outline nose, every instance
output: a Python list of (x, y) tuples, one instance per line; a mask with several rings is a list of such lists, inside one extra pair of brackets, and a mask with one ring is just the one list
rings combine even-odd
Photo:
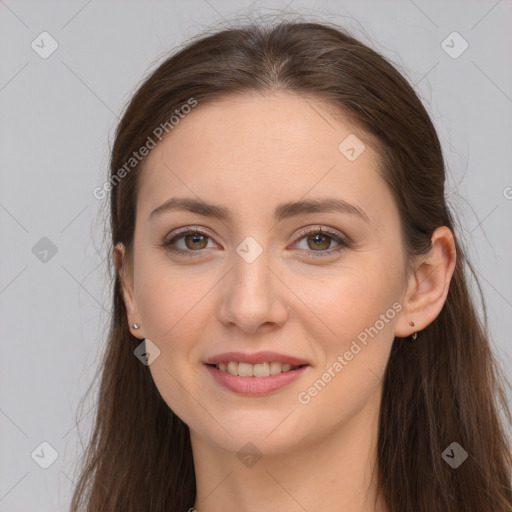
[(241, 330), (247, 333), (253, 334), (263, 330), (280, 327), (285, 323), (288, 316), (289, 306), (286, 302), (291, 294), (290, 290), (272, 267), (271, 257), (268, 252), (263, 251), (258, 258), (251, 262), (245, 260), (237, 254), (234, 256), (233, 268), (225, 280), (219, 312), (221, 322), (227, 327), (237, 326)]

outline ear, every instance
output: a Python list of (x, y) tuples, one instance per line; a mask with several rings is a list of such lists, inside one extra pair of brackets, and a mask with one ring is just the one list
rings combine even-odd
[[(432, 236), (431, 243), (431, 249), (427, 255), (420, 256), (413, 272), (408, 279), (407, 289), (402, 300), (402, 309), (395, 325), (395, 337), (407, 337), (423, 329), (433, 322), (442, 310), (448, 294), (450, 282), (456, 265), (456, 251), (453, 233), (448, 227), (443, 226), (436, 229)], [(411, 321), (415, 322), (413, 327), (408, 323)]]
[(130, 326), (136, 323), (141, 324), (140, 317), (135, 299), (133, 283), (133, 270), (131, 261), (127, 256), (124, 244), (118, 243), (114, 249), (114, 259), (115, 267), (120, 279), (124, 303), (127, 311), (127, 321), (130, 327), (130, 331), (132, 335), (140, 339), (144, 339), (142, 325), (140, 329), (135, 329)]

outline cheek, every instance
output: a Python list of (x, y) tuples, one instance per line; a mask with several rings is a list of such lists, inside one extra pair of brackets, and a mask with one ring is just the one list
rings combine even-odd
[(159, 355), (149, 367), (155, 385), (167, 405), (186, 423), (192, 422), (201, 411), (196, 411), (197, 402), (190, 397), (200, 397), (202, 392), (188, 363), (195, 354), (196, 365), (199, 356), (194, 353), (194, 346), (203, 334), (204, 326), (200, 320), (208, 317), (204, 309), (207, 304), (207, 291), (214, 283), (194, 279), (193, 272), (188, 274), (172, 272), (168, 265), (153, 261), (140, 261), (140, 268), (136, 281), (138, 285), (137, 302), (142, 322), (145, 326), (145, 336), (157, 345), (160, 351)]
[[(324, 372), (328, 370), (339, 378), (332, 378), (331, 391), (323, 396), (325, 400), (332, 393), (340, 398), (339, 393), (358, 389), (363, 394), (366, 387), (370, 379), (375, 385), (377, 379), (383, 375), (394, 337), (394, 325), (396, 316), (401, 307), (397, 300), (399, 285), (397, 273), (395, 269), (378, 265), (369, 265), (359, 268), (343, 269), (343, 276), (318, 279), (314, 287), (310, 287), (304, 302), (315, 315), (304, 311), (324, 334), (318, 341), (322, 340), (321, 347), (323, 353), (315, 377), (330, 382), (328, 374), (323, 378)], [(353, 397), (356, 403), (358, 394)], [(307, 330), (314, 331), (310, 325)]]
[(395, 295), (392, 287), (387, 286), (392, 277), (390, 274), (367, 272), (359, 274), (354, 271), (350, 276), (346, 275), (341, 279), (325, 279), (318, 288), (310, 289), (307, 304), (319, 316), (312, 321), (327, 334), (323, 337), (314, 338), (324, 352), (317, 368), (299, 392), (297, 399), (308, 423), (307, 429), (329, 429), (355, 415), (373, 399), (378, 399), (378, 394), (394, 337), (393, 330), (397, 304), (394, 300)]
[(158, 261), (148, 259), (147, 261), (140, 260), (139, 272), (135, 276), (136, 298), (141, 317), (148, 328), (145, 333), (148, 337), (160, 340), (167, 343), (184, 323), (190, 330), (190, 318), (197, 315), (202, 309), (207, 301), (207, 293), (215, 284), (215, 279), (211, 275), (195, 273), (192, 268), (186, 270), (174, 271), (167, 262)]
[[(306, 306), (317, 315), (320, 320), (328, 327), (333, 339), (344, 340), (373, 325), (379, 320), (381, 314), (385, 314), (392, 306), (398, 296), (399, 283), (393, 269), (385, 269), (377, 265), (373, 267), (345, 268), (334, 274), (317, 279), (312, 283), (303, 283), (301, 296)], [(385, 319), (394, 318), (393, 309)]]

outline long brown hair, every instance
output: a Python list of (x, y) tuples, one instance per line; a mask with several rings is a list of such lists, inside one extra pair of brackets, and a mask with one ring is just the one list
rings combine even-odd
[[(455, 234), (454, 221), (445, 199), (445, 166), (440, 143), (429, 115), (410, 84), (385, 58), (332, 23), (279, 20), (273, 23), (248, 23), (198, 36), (152, 71), (132, 97), (117, 128), (111, 155), (109, 179), (110, 203), (111, 250), (121, 241), (130, 257), (133, 242), (138, 182), (145, 160), (127, 165), (135, 152), (148, 143), (148, 137), (157, 142), (155, 129), (166, 125), (170, 134), (169, 119), (193, 99), (200, 104), (236, 94), (264, 93), (280, 90), (323, 99), (354, 122), (377, 143), (382, 172), (399, 208), (404, 247), (409, 257), (427, 254), (434, 229), (447, 225)], [(457, 261), (445, 305), (436, 319), (422, 331), (416, 344), (395, 337), (385, 375), (378, 436), (378, 489), (390, 511), (459, 512), (512, 512), (511, 472), (512, 456), (504, 425), (512, 422), (503, 386), (507, 381), (491, 351), (488, 325), (479, 318), (469, 283), (470, 273), (479, 282), (456, 236)], [(149, 371), (132, 353), (140, 341), (129, 332), (118, 272), (112, 271), (113, 313), (102, 365), (94, 429), (83, 458), (70, 512), (83, 510), (108, 512), (185, 511), (194, 505), (196, 486), (188, 426), (177, 417), (160, 396)], [(454, 441), (468, 453), (468, 458), (455, 470), (441, 456)], [(479, 287), (484, 313), (485, 302)]]

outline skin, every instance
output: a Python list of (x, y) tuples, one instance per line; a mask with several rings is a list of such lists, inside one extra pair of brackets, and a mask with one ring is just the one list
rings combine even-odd
[[(375, 455), (382, 380), (394, 337), (406, 337), (432, 323), (445, 302), (456, 259), (453, 235), (447, 227), (437, 228), (432, 238), (432, 251), (408, 269), (399, 227), (399, 214), (389, 189), (378, 173), (379, 156), (366, 136), (319, 101), (281, 92), (266, 96), (246, 95), (197, 106), (149, 155), (139, 184), (133, 258), (128, 260), (122, 243), (115, 247), (115, 264), (121, 276), (129, 324), (140, 323), (142, 328), (130, 331), (140, 339), (148, 338), (160, 348), (160, 355), (149, 367), (156, 386), (170, 408), (190, 427), (197, 486), (196, 508), (199, 512), (279, 510), (291, 512), (309, 510), (356, 512), (386, 510), (376, 497)], [(297, 381), (263, 397), (238, 395), (216, 384), (202, 362), (206, 357), (232, 350), (251, 352), (271, 350), (300, 357), (311, 365)], [(273, 208), (284, 202), (327, 197), (340, 198), (363, 209), (370, 222), (348, 213), (308, 213), (274, 223)], [(299, 403), (298, 394), (309, 389), (365, 329), (371, 326), (397, 302), (401, 308), (362, 348), (307, 404)], [(150, 212), (171, 197), (188, 197), (222, 205), (232, 211), (232, 221), (223, 221), (184, 211), (171, 211), (149, 219)], [(175, 254), (160, 245), (181, 227), (201, 227), (209, 234), (205, 241), (181, 238), (176, 247), (195, 253), (189, 258)], [(331, 238), (315, 240), (315, 233), (299, 236), (305, 227), (330, 229), (353, 240), (350, 246), (335, 254), (339, 244)], [(357, 159), (350, 162), (338, 149), (339, 143), (353, 133), (367, 146)], [(248, 235), (252, 236), (264, 250), (250, 265), (235, 250)], [(251, 468), (242, 463), (236, 454), (250, 441), (262, 456)]]

